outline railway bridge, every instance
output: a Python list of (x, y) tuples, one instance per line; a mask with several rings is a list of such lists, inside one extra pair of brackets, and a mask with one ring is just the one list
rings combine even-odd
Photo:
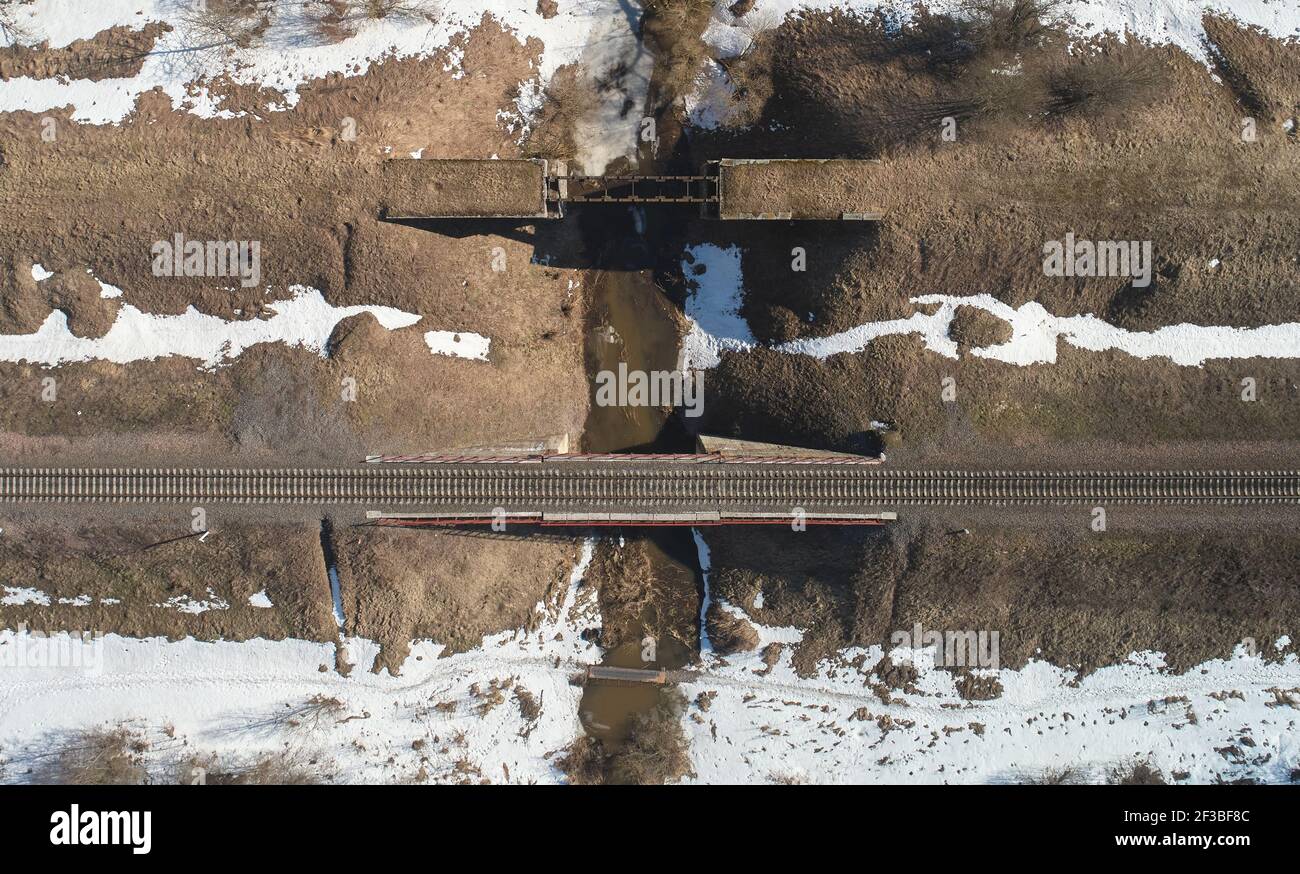
[(693, 205), (706, 217), (724, 220), (872, 221), (883, 218), (878, 161), (839, 159), (726, 159), (710, 162), (697, 173), (685, 175), (586, 175), (570, 173), (565, 163), (536, 160), (388, 159), (381, 168), (378, 196), (381, 216), (390, 220), (434, 219), (562, 219), (567, 204), (624, 204)]
[(325, 468), (0, 468), (0, 504), (84, 503), (294, 505), (363, 510), (376, 524), (407, 526), (474, 524), (569, 526), (740, 525), (744, 524), (877, 525), (894, 519), (901, 508), (932, 506), (1100, 505), (1300, 505), (1300, 470), (917, 470), (884, 468), (878, 460), (856, 456), (751, 456), (715, 452), (677, 455), (589, 454), (375, 456), (362, 464)]

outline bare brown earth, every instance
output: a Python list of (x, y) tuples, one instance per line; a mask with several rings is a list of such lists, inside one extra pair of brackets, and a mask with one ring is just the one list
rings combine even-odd
[(138, 74), (146, 57), (159, 37), (171, 27), (161, 22), (151, 22), (139, 29), (120, 26), (107, 29), (88, 39), (79, 39), (61, 48), (52, 48), (45, 44), (34, 46), (12, 45), (0, 51), (0, 81), (21, 77), (40, 79), (59, 77), (97, 81), (110, 78), (129, 78)]
[[(381, 162), (420, 149), (440, 158), (518, 157), (515, 136), (497, 121), (498, 109), (511, 109), (517, 83), (532, 76), (540, 45), (522, 45), (489, 19), (456, 46), (464, 51), (463, 77), (444, 71), (447, 58), (381, 62), (364, 75), (305, 84), (292, 111), (270, 111), (284, 96), (266, 89), (215, 82), (225, 109), (249, 113), (238, 120), (202, 119), (174, 110), (160, 93), (144, 95), (132, 116), (118, 126), (80, 125), (58, 110), (55, 142), (41, 140), (41, 117), (17, 112), (0, 118), (0, 333), (31, 333), (57, 308), (78, 336), (102, 337), (123, 304), (161, 315), (196, 310), (228, 320), (264, 318), (296, 283), (318, 289), (335, 305), (387, 305), (420, 315), (416, 326), (389, 332), (368, 314), (341, 321), (322, 355), (273, 343), (257, 346), (212, 371), (182, 357), (132, 363), (0, 364), (0, 452), (5, 464), (349, 464), (370, 452), (418, 451), (581, 432), (589, 396), (583, 372), (584, 271), (540, 264), (559, 251), (568, 265), (581, 247), (572, 228), (443, 223), (408, 226), (379, 221)], [(259, 515), (231, 507), (209, 539), (162, 540), (188, 533), (189, 507), (140, 520), (102, 507), (78, 509), (72, 522), (37, 508), (8, 508), (0, 524), (0, 585), (31, 586), (56, 597), (91, 596), (91, 606), (0, 607), (0, 625), (109, 631), (141, 636), (336, 639), (318, 517), (292, 508)], [(507, 543), (416, 533), (390, 538), (372, 528), (358, 534), (340, 517), (333, 535), (346, 597), (347, 631), (383, 642), (380, 668), (398, 669), (412, 637), (431, 637), (455, 649), (475, 645), (484, 635), (528, 623), (535, 603), (571, 568), (573, 548), (549, 543)], [(263, 287), (245, 289), (228, 279), (154, 277), (149, 246), (178, 232), (188, 239), (260, 240)], [(432, 355), (421, 336), (432, 329), (479, 332), (493, 341), (488, 363)], [(231, 607), (192, 615), (152, 606), (180, 593), (208, 601), (207, 586)], [(274, 609), (252, 608), (246, 598), (265, 584)], [(102, 299), (93, 276), (124, 290), (121, 299)], [(39, 285), (30, 277), (33, 262), (56, 273)], [(56, 401), (41, 398), (46, 376), (56, 380)]]
[[(453, 80), (440, 59), (381, 62), (363, 77), (332, 78), (302, 86), (299, 106), (285, 113), (265, 110), (275, 95), (227, 89), (227, 105), (251, 114), (236, 120), (208, 120), (173, 111), (162, 94), (144, 95), (134, 116), (118, 127), (59, 123), (55, 143), (43, 142), (39, 117), (17, 112), (0, 119), (0, 195), (10, 207), (0, 219), (5, 331), (30, 331), (57, 305), (82, 336), (103, 333), (117, 304), (88, 294), (85, 271), (124, 290), (121, 302), (151, 313), (181, 313), (188, 307), (226, 319), (260, 318), (296, 284), (318, 288), (332, 305), (379, 304), (418, 313), (421, 322), (401, 331), (370, 330), (342, 342), (332, 358), (266, 344), (212, 373), (180, 358), (130, 364), (71, 363), (51, 372), (62, 386), (56, 404), (38, 408), (42, 369), (20, 364), (0, 364), (4, 441), (24, 450), (21, 462), (81, 452), (107, 461), (114, 433), (146, 434), (175, 457), (257, 454), (337, 459), (375, 450), (447, 447), (578, 431), (587, 410), (581, 347), (582, 302), (567, 280), (578, 275), (531, 262), (565, 243), (563, 228), (539, 239), (528, 229), (487, 228), (459, 223), (419, 228), (379, 222), (377, 173), (385, 157), (423, 148), (440, 157), (511, 156), (519, 151), (496, 118), (537, 53), (488, 20), (465, 41), (465, 76)], [(188, 239), (260, 240), (263, 288), (242, 289), (228, 279), (154, 277), (149, 246), (178, 232)], [(489, 364), (431, 355), (421, 336), (430, 329), (478, 332), (493, 339)], [(29, 274), (34, 261), (58, 274), (38, 287)], [(63, 275), (79, 274), (80, 287), (53, 294), (44, 287), (69, 281)], [(342, 380), (351, 377), (357, 384), (356, 402), (341, 401)], [(506, 270), (493, 270), (493, 248), (501, 248)]]
[(719, 167), (720, 214), (723, 219), (747, 218), (763, 214), (788, 215), (800, 220), (839, 220), (846, 214), (877, 213), (879, 206), (881, 180), (874, 165), (855, 161), (839, 161), (827, 159), (814, 164), (805, 162), (780, 160), (749, 163), (724, 164)]
[[(1057, 315), (1091, 313), (1132, 331), (1182, 322), (1247, 326), (1297, 321), (1299, 150), (1281, 123), (1294, 114), (1300, 49), (1222, 20), (1207, 20), (1223, 83), (1176, 49), (1098, 41), (1095, 52), (1066, 53), (1059, 36), (1016, 42), (1018, 75), (993, 74), (1012, 65), (1006, 43), (979, 32), (957, 41), (952, 21), (924, 15), (894, 38), (877, 21), (808, 13), (763, 36), (744, 57), (727, 62), (748, 127), (692, 134), (693, 157), (860, 157), (881, 159), (879, 193), (889, 213), (881, 223), (695, 224), (687, 238), (743, 247), (744, 314), (760, 342), (829, 335), (870, 321), (911, 315), (914, 295), (989, 293), (1014, 306), (1035, 299)], [(1016, 667), (1035, 656), (1088, 671), (1146, 649), (1165, 651), (1175, 669), (1227, 654), (1245, 637), (1267, 651), (1280, 634), (1296, 635), (1294, 514), (1268, 511), (1112, 508), (1109, 533), (1092, 532), (1087, 508), (903, 509), (898, 524), (879, 530), (708, 530), (714, 594), (746, 609), (757, 622), (808, 629), (794, 662), (804, 672), (845, 646), (889, 643), (890, 634), (919, 622), (931, 630), (999, 630), (1003, 666)], [(1007, 325), (984, 313), (959, 312), (950, 336), (962, 346), (956, 361), (925, 350), (917, 337), (889, 337), (825, 361), (764, 351), (729, 353), (709, 376), (702, 430), (777, 443), (887, 451), (890, 465), (997, 467), (1295, 467), (1300, 370), (1291, 360), (1209, 361), (1202, 369), (1059, 345), (1057, 363), (1017, 368), (970, 355), (969, 349), (1007, 340)], [(1042, 246), (1069, 231), (1079, 238), (1152, 240), (1156, 263), (1152, 285), (1140, 289), (1123, 279), (1057, 279), (1042, 274)], [(714, 610), (711, 624), (728, 648), (753, 648), (754, 635)], [(1070, 107), (1063, 83), (1085, 83), (1095, 96)], [(940, 140), (944, 116), (958, 118), (957, 142)], [(793, 246), (807, 250), (807, 272), (791, 271)], [(1256, 142), (1239, 138), (1246, 115), (1258, 121)], [(872, 433), (873, 420), (894, 426), (883, 438)], [(1244, 379), (1254, 380), (1255, 400), (1243, 399)], [(953, 379), (955, 398), (944, 401), (944, 379)]]
[[(1018, 76), (990, 75), (1012, 60), (992, 49), (955, 61), (951, 25), (927, 20), (892, 39), (878, 21), (809, 14), (764, 35), (745, 57), (729, 65), (756, 123), (743, 129), (700, 133), (691, 140), (694, 157), (880, 157), (878, 195), (889, 216), (879, 225), (744, 227), (746, 275), (784, 278), (748, 289), (745, 314), (760, 340), (831, 334), (866, 321), (907, 315), (909, 295), (990, 293), (1013, 305), (1034, 299), (1057, 314), (1092, 312), (1132, 330), (1179, 323), (1251, 325), (1290, 320), (1296, 313), (1291, 290), (1300, 274), (1300, 264), (1290, 244), (1300, 233), (1295, 202), (1300, 189), (1300, 150), (1281, 124), (1293, 112), (1300, 48), (1219, 22), (1210, 22), (1219, 42), (1252, 61), (1237, 66), (1256, 92), (1269, 95), (1267, 113), (1245, 108), (1232, 88), (1215, 83), (1201, 65), (1177, 49), (1098, 41), (1095, 53), (1068, 54), (1058, 40), (1024, 48)], [(1151, 240), (1156, 261), (1156, 279), (1144, 290), (1121, 279), (1047, 277), (1041, 271), (1042, 245), (1071, 231), (1080, 239)], [(1070, 112), (1049, 111), (1052, 84), (1066, 75), (1106, 83), (1098, 97)], [(810, 260), (806, 273), (791, 272), (789, 250), (803, 244)], [(1257, 116), (1258, 136), (1251, 144), (1239, 138), (1244, 116)], [(940, 139), (945, 116), (958, 118), (956, 143)]]
[[(1098, 41), (1093, 52), (1068, 54), (1059, 36), (1021, 43), (1018, 75), (989, 75), (1013, 61), (996, 40), (954, 41), (952, 22), (925, 16), (893, 38), (878, 20), (812, 14), (791, 18), (730, 67), (753, 125), (693, 137), (695, 156), (852, 156), (881, 158), (879, 192), (888, 214), (880, 223), (800, 223), (698, 224), (693, 238), (741, 246), (747, 284), (742, 312), (761, 342), (834, 334), (868, 321), (906, 316), (921, 308), (907, 299), (920, 294), (991, 294), (1015, 306), (1033, 299), (1060, 315), (1090, 313), (1132, 331), (1183, 323), (1254, 326), (1300, 319), (1293, 293), (1300, 265), (1290, 241), (1300, 238), (1300, 148), (1282, 129), (1288, 91), (1300, 65), (1300, 48), (1221, 21), (1207, 21), (1216, 44), (1247, 59), (1235, 67), (1260, 95), (1248, 113), (1233, 87), (1215, 82), (1200, 64), (1173, 48)], [(1210, 441), (1289, 441), (1297, 438), (1297, 364), (1286, 360), (1211, 361), (1201, 369), (1059, 346), (1057, 363), (1014, 368), (962, 353), (956, 362), (924, 350), (916, 338), (892, 337), (824, 361), (765, 353), (727, 354), (708, 386), (704, 430), (814, 446), (871, 446), (871, 420), (896, 424), (890, 460), (948, 464), (956, 448), (994, 464), (1014, 464), (1023, 448), (1059, 443), (1063, 460), (1080, 444), (1110, 444), (1119, 453), (1165, 441), (1207, 444), (1197, 455), (1213, 457)], [(1080, 239), (1151, 240), (1155, 262), (1152, 283), (1143, 289), (1122, 278), (1056, 278), (1043, 275), (1042, 246), (1069, 233)], [(1067, 110), (1059, 109), (1061, 81), (1086, 82), (1099, 95)], [(985, 329), (967, 338), (966, 346), (1007, 336), (988, 316)], [(1240, 140), (1241, 119), (1253, 111), (1259, 127), (1255, 143)], [(941, 141), (941, 118), (958, 117), (957, 142)], [(793, 245), (807, 250), (807, 271), (791, 271)], [(943, 378), (956, 379), (956, 401), (942, 401)], [(1241, 400), (1247, 377), (1259, 387), (1254, 403)], [(974, 316), (961, 313), (953, 329), (960, 335)], [(1237, 453), (1223, 444), (1222, 464)]]
[[(191, 532), (189, 507), (147, 516), (108, 521), (65, 514), (61, 519), (17, 519), (7, 513), (0, 541), (0, 587), (35, 589), (48, 597), (49, 604), (0, 605), (0, 627), (14, 628), (24, 623), (30, 631), (50, 632), (72, 630), (128, 636), (242, 640), (251, 638), (333, 640), (336, 634), (330, 614), (329, 586), (320, 546), (318, 525), (274, 522), (244, 527), (214, 526), (204, 542)], [(264, 590), (273, 607), (250, 606), (249, 597)], [(202, 612), (184, 612), (180, 606), (203, 601), (215, 606)]]
[(425, 529), (390, 530), (362, 527), (336, 529), (334, 539), (347, 634), (378, 641), (382, 648), (373, 670), (384, 668), (397, 675), (413, 639), (429, 639), (446, 645), (448, 655), (481, 646), (484, 636), (507, 629), (531, 628), (540, 617), (535, 608), (565, 584), (578, 555), (573, 539), (529, 538), (492, 539)]
[(464, 216), (507, 217), (536, 216), (545, 212), (543, 167), (537, 162), (515, 160), (479, 161), (430, 159), (395, 159), (384, 163), (380, 176), (382, 185), (379, 201), (384, 215), (391, 217), (428, 216)]

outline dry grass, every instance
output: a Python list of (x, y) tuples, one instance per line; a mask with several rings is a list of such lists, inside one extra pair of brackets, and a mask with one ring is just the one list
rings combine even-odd
[(57, 752), (38, 767), (34, 774), (34, 782), (61, 785), (142, 785), (150, 782), (144, 763), (144, 755), (149, 745), (143, 737), (123, 724), (113, 727), (101, 727), (82, 730), (71, 735)]
[(966, 0), (962, 7), (968, 18), (961, 35), (978, 48), (984, 50), (1015, 52), (1040, 44), (1047, 31), (1043, 21), (1057, 4), (1051, 0)]
[(603, 745), (598, 739), (584, 735), (578, 738), (566, 748), (562, 755), (557, 761), (557, 766), (567, 777), (571, 785), (601, 785), (605, 783), (606, 756)]
[(322, 782), (322, 776), (314, 763), (305, 763), (295, 754), (273, 754), (245, 763), (222, 762), (215, 754), (190, 756), (178, 762), (173, 769), (173, 781), (178, 784), (223, 785), (314, 785)]
[(680, 723), (687, 703), (683, 694), (675, 689), (665, 691), (658, 705), (648, 713), (638, 715), (634, 718), (630, 736), (624, 745), (611, 756), (607, 769), (608, 782), (641, 785), (661, 784), (679, 779), (691, 772), (687, 738)]
[(1166, 782), (1162, 773), (1153, 767), (1145, 760), (1137, 760), (1133, 762), (1115, 767), (1108, 772), (1106, 783), (1113, 785), (1164, 785)]
[(1147, 56), (1139, 58), (1124, 57), (1091, 59), (1058, 67), (1046, 73), (1045, 82), (1047, 94), (1043, 111), (1049, 118), (1084, 115), (1095, 117), (1115, 112), (1150, 100), (1165, 81), (1162, 69)]

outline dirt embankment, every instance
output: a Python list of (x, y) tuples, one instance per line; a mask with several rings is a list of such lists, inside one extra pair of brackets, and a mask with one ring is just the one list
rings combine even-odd
[[(298, 105), (282, 113), (267, 109), (283, 95), (216, 84), (223, 108), (250, 113), (238, 119), (203, 119), (172, 109), (165, 95), (142, 95), (135, 114), (119, 126), (77, 125), (54, 112), (56, 138), (42, 139), (42, 118), (23, 112), (0, 117), (0, 195), (10, 207), (0, 218), (0, 276), (4, 333), (31, 333), (55, 308), (63, 310), (75, 335), (95, 338), (106, 332), (123, 304), (154, 314), (181, 314), (189, 307), (231, 322), (267, 317), (296, 284), (319, 289), (330, 305), (387, 305), (421, 317), (409, 329), (354, 332), (327, 358), (275, 344), (259, 345), (217, 371), (198, 371), (193, 360), (173, 358), (124, 364), (68, 363), (51, 370), (20, 363), (0, 363), (1, 439), (24, 450), (23, 462), (83, 455), (110, 464), (115, 435), (133, 434), (168, 446), (173, 458), (253, 457), (269, 451), (299, 459), (336, 460), (372, 450), (423, 450), (579, 431), (588, 405), (582, 358), (582, 273), (544, 265), (573, 246), (572, 232), (454, 222), (411, 227), (379, 221), (376, 178), (383, 158), (421, 149), (443, 158), (519, 154), (496, 110), (511, 107), (516, 83), (531, 76), (540, 46), (523, 44), (489, 20), (462, 41), (464, 75), (443, 71), (447, 59), (385, 61), (360, 77), (334, 77), (302, 86)], [(247, 289), (227, 278), (154, 276), (151, 245), (180, 233), (188, 240), (259, 241), (261, 284)], [(472, 331), (492, 339), (488, 363), (431, 354), (422, 337), (428, 330)], [(118, 299), (102, 299), (87, 274), (123, 290)], [(42, 379), (50, 375), (60, 384), (56, 402), (41, 400)], [(56, 275), (39, 283), (31, 276), (34, 262)]]
[(90, 38), (76, 40), (66, 46), (51, 49), (47, 43), (36, 46), (11, 45), (0, 52), (0, 81), (23, 77), (38, 79), (61, 77), (94, 81), (113, 78), (129, 78), (138, 74), (147, 56), (160, 36), (172, 28), (163, 22), (151, 22), (138, 29), (119, 25), (102, 31)]
[[(727, 66), (752, 126), (695, 133), (695, 157), (880, 157), (878, 192), (888, 213), (882, 223), (698, 223), (692, 238), (742, 246), (745, 281), (744, 315), (760, 342), (829, 335), (870, 321), (906, 317), (921, 308), (908, 299), (921, 294), (990, 294), (1015, 307), (1034, 299), (1055, 315), (1091, 314), (1133, 332), (1180, 324), (1253, 326), (1300, 319), (1291, 289), (1300, 278), (1300, 263), (1288, 241), (1300, 238), (1300, 148), (1282, 124), (1294, 110), (1293, 81), (1300, 71), (1300, 48), (1217, 19), (1206, 19), (1211, 39), (1249, 88), (1216, 83), (1202, 65), (1175, 48), (1097, 40), (1094, 52), (1067, 51), (1064, 35), (1029, 24), (961, 24), (925, 14), (897, 33), (882, 19), (837, 14), (794, 16)], [(1160, 441), (1223, 443), (1223, 459), (1237, 457), (1228, 442), (1296, 441), (1297, 365), (1288, 359), (1218, 360), (1199, 368), (1059, 346), (1057, 363), (1017, 367), (968, 355), (972, 347), (1007, 339), (1007, 325), (962, 307), (951, 329), (961, 357), (955, 361), (925, 350), (915, 337), (877, 339), (863, 352), (820, 360), (767, 353), (727, 354), (709, 382), (704, 429), (775, 442), (860, 448), (873, 420), (895, 424), (891, 461), (940, 464), (957, 450), (997, 465), (1014, 463), (1024, 448), (1109, 444), (1125, 455)], [(1080, 240), (1151, 241), (1150, 283), (1131, 276), (1057, 277), (1044, 273), (1044, 246), (1069, 234)], [(806, 250), (806, 270), (792, 270), (794, 245)], [(1246, 116), (1257, 122), (1253, 141), (1241, 138)], [(955, 141), (943, 137), (948, 118), (955, 119)]]
[(413, 639), (427, 639), (447, 645), (446, 653), (461, 652), (481, 645), (484, 636), (511, 629), (531, 627), (539, 618), (535, 605), (546, 602), (565, 581), (577, 554), (572, 540), (548, 537), (499, 539), (433, 530), (399, 530), (360, 527), (335, 529), (334, 542), (347, 633), (377, 641), (383, 647), (373, 668), (398, 673)]
[[(805, 628), (805, 640), (795, 648), (795, 666), (812, 672), (818, 660), (849, 646), (890, 645), (891, 635), (920, 623), (925, 630), (998, 632), (1001, 667), (1018, 668), (1034, 657), (1086, 671), (1124, 661), (1132, 651), (1154, 650), (1166, 653), (1169, 667), (1182, 671), (1211, 658), (1228, 657), (1236, 646), (1249, 638), (1261, 653), (1274, 654), (1273, 642), (1300, 627), (1294, 563), (1297, 545), (1276, 531), (1246, 535), (1221, 531), (1142, 533), (1094, 533), (1082, 521), (1076, 528), (1032, 531), (988, 527), (963, 530), (920, 524), (869, 530), (750, 531), (716, 530), (705, 533), (712, 553), (711, 592), (748, 612), (760, 624)], [(753, 606), (760, 591), (762, 607)]]
[(336, 635), (330, 615), (330, 593), (316, 525), (296, 524), (226, 525), (213, 510), (212, 530), (202, 541), (191, 529), (191, 508), (178, 506), (173, 512), (108, 521), (65, 514), (61, 520), (19, 521), (7, 512), (0, 540), (0, 629), (25, 625), (30, 631), (49, 632), (73, 630), (129, 636), (239, 640), (296, 638), (330, 642)]
[[(924, 17), (896, 34), (881, 20), (836, 14), (795, 17), (757, 39), (755, 47), (727, 67), (755, 121), (749, 128), (698, 132), (691, 143), (697, 159), (729, 157), (879, 157), (878, 193), (888, 216), (879, 226), (834, 228), (802, 226), (760, 229), (746, 253), (745, 275), (783, 278), (748, 288), (745, 313), (760, 340), (835, 333), (860, 323), (909, 313), (909, 295), (990, 293), (1013, 305), (1035, 299), (1057, 314), (1091, 312), (1134, 331), (1178, 323), (1252, 325), (1292, 320), (1297, 312), (1290, 294), (1300, 267), (1287, 242), (1300, 236), (1300, 214), (1292, 207), (1300, 193), (1300, 150), (1282, 123), (1296, 112), (1294, 79), (1300, 72), (1300, 48), (1218, 20), (1206, 20), (1213, 41), (1233, 63), (1242, 87), (1216, 84), (1201, 64), (1175, 48), (1098, 40), (1095, 52), (1068, 52), (1059, 33), (1025, 37), (1012, 50), (941, 18)], [(1151, 241), (1155, 263), (1150, 286), (1135, 287), (1123, 277), (1061, 278), (1043, 275), (1043, 246), (1069, 232), (1079, 239)], [(807, 247), (808, 271), (791, 272), (789, 252), (793, 244)], [(1257, 122), (1254, 141), (1242, 141), (1243, 119)], [(953, 119), (955, 140), (945, 140), (945, 119)]]

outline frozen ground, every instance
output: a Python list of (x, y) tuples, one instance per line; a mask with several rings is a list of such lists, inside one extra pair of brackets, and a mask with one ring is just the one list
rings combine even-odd
[[(1202, 16), (1207, 13), (1232, 17), (1280, 38), (1300, 38), (1300, 0), (1145, 0), (1062, 0), (1054, 5), (1051, 16), (1083, 40), (1107, 32), (1148, 42), (1173, 44), (1208, 65)], [(702, 37), (720, 59), (741, 56), (760, 33), (776, 28), (789, 12), (841, 9), (868, 12), (881, 10), (901, 26), (909, 20), (918, 3), (907, 0), (758, 0), (744, 16), (736, 17), (729, 10), (730, 0), (718, 0), (712, 22)], [(690, 120), (697, 128), (712, 129), (729, 124), (734, 115), (733, 88), (722, 67), (712, 63), (703, 70), (686, 100)], [(931, 11), (961, 13), (962, 0), (931, 0), (925, 4)]]
[[(597, 607), (581, 583), (594, 547), (587, 540), (554, 604), (538, 605), (538, 628), (489, 636), (479, 648), (441, 659), (437, 643), (416, 642), (398, 677), (366, 671), (378, 647), (361, 638), (343, 638), (344, 658), (358, 666), (346, 677), (334, 671), (336, 645), (294, 641), (202, 642), (60, 635), (49, 639), (20, 630), (0, 632), (0, 778), (18, 782), (70, 733), (88, 726), (128, 723), (154, 741), (148, 760), (155, 774), (165, 776), (178, 755), (214, 754), (226, 764), (281, 752), (296, 761), (315, 759), (333, 780), (363, 782), (421, 779), (517, 782), (560, 781), (553, 754), (579, 735), (579, 692), (570, 677), (601, 658), (599, 648), (582, 640), (581, 631), (601, 625)], [(873, 668), (885, 653), (880, 647), (844, 650), (806, 679), (793, 672), (788, 647), (771, 667), (761, 655), (768, 643), (797, 644), (801, 629), (757, 626), (761, 642), (755, 652), (721, 659), (703, 634), (701, 676), (683, 687), (689, 698), (711, 697), (707, 711), (692, 706), (684, 720), (697, 782), (977, 782), (1021, 780), (1068, 768), (1079, 779), (1104, 780), (1109, 769), (1141, 758), (1171, 777), (1197, 782), (1243, 778), (1285, 783), (1300, 761), (1300, 663), (1288, 639), (1259, 644), (1274, 657), (1267, 661), (1246, 642), (1232, 655), (1175, 675), (1164, 670), (1158, 653), (1134, 653), (1127, 662), (1082, 677), (1039, 661), (1018, 671), (981, 669), (973, 673), (998, 679), (1003, 693), (991, 701), (966, 701), (956, 691), (951, 673), (933, 668), (934, 650), (893, 649), (894, 662), (912, 661), (920, 671), (914, 686), (881, 700)], [(315, 696), (340, 702), (323, 717), (302, 717), (302, 706)], [(514, 695), (517, 688), (537, 700), (541, 713), (529, 720)], [(696, 532), (701, 564), (709, 571), (708, 546)], [(745, 605), (722, 604), (724, 610), (746, 618)], [(8, 596), (29, 598), (36, 590), (7, 589)]]
[[(1094, 315), (1055, 316), (1035, 301), (1013, 307), (985, 294), (963, 296), (925, 295), (909, 299), (913, 304), (936, 307), (932, 313), (918, 312), (908, 318), (867, 323), (831, 336), (792, 341), (775, 347), (777, 351), (826, 358), (835, 354), (861, 352), (873, 340), (884, 336), (916, 334), (922, 337), (928, 350), (952, 358), (958, 358), (958, 345), (947, 334), (958, 306), (978, 308), (1010, 323), (1013, 335), (1007, 343), (969, 350), (972, 355), (1019, 365), (1055, 363), (1059, 340), (1088, 351), (1118, 350), (1141, 359), (1161, 357), (1186, 366), (1199, 366), (1212, 359), (1253, 358), (1300, 358), (1300, 322), (1248, 328), (1178, 324), (1150, 332), (1130, 331), (1110, 324)], [(691, 247), (684, 269), (694, 288), (685, 308), (691, 327), (682, 344), (688, 361), (696, 368), (716, 367), (721, 352), (751, 349), (757, 344), (739, 312), (743, 296), (740, 248), (735, 246), (723, 248), (708, 243)], [(705, 273), (693, 275), (691, 265), (704, 265)]]
[[(245, 49), (218, 43), (186, 10), (189, 4), (165, 0), (101, 0), (93, 5), (70, 0), (39, 0), (16, 8), (17, 23), (38, 43), (45, 40), (55, 49), (114, 26), (141, 27), (152, 21), (164, 21), (174, 28), (159, 39), (137, 76), (99, 80), (19, 77), (0, 84), (0, 112), (24, 110), (39, 113), (71, 105), (73, 120), (95, 124), (118, 123), (132, 113), (138, 95), (158, 87), (178, 107), (204, 117), (231, 117), (209, 90), (209, 83), (225, 75), (236, 84), (253, 83), (282, 93), (281, 111), (297, 104), (299, 86), (331, 74), (364, 75), (372, 64), (386, 58), (432, 57), (443, 53), (447, 71), (459, 76), (459, 53), (453, 41), (490, 16), (522, 40), (539, 39), (543, 48), (534, 78), (520, 83), (515, 118), (506, 120), (522, 136), (540, 104), (539, 97), (559, 67), (581, 62), (589, 79), (607, 79), (612, 70), (625, 70), (618, 88), (605, 92), (593, 112), (580, 120), (579, 161), (589, 172), (600, 172), (614, 157), (635, 155), (637, 128), (653, 62), (636, 37), (639, 9), (617, 0), (587, 0), (559, 3), (557, 15), (547, 20), (526, 0), (449, 0), (427, 3), (434, 15), (433, 23), (421, 15), (392, 15), (376, 21), (359, 15), (348, 24), (356, 33), (336, 43), (328, 40), (304, 3), (277, 4), (268, 31), (256, 44)], [(625, 113), (625, 100), (636, 108)]]
[[(21, 631), (0, 631), (0, 779), (17, 782), (69, 733), (85, 727), (128, 723), (155, 741), (149, 756), (150, 769), (161, 778), (179, 755), (216, 755), (222, 763), (237, 763), (272, 754), (320, 761), (322, 771), (343, 782), (390, 782), (415, 779), (422, 766), (429, 779), (505, 782), (553, 782), (559, 778), (549, 755), (579, 735), (578, 704), (582, 689), (569, 684), (572, 675), (599, 658), (599, 650), (579, 637), (584, 628), (599, 627), (599, 615), (582, 583), (594, 546), (586, 541), (557, 603), (537, 606), (541, 619), (532, 632), (508, 632), (486, 638), (477, 650), (440, 658), (441, 645), (416, 641), (399, 677), (367, 671), (378, 647), (369, 641), (349, 637), (344, 644), (349, 660), (359, 666), (345, 677), (335, 671), (335, 645), (292, 640), (205, 643), (193, 640), (133, 639), (113, 635), (84, 639), (66, 633), (47, 638)], [(292, 726), (292, 715), (315, 695), (341, 702), (327, 714)], [(515, 690), (533, 697), (541, 709), (534, 719), (526, 718)]]
[[(701, 782), (797, 781), (802, 782), (971, 783), (1026, 780), (1069, 768), (1079, 780), (1104, 781), (1110, 768), (1144, 759), (1166, 776), (1200, 783), (1243, 778), (1286, 783), (1300, 762), (1300, 661), (1286, 637), (1273, 644), (1273, 662), (1251, 653), (1252, 642), (1244, 642), (1230, 659), (1210, 661), (1179, 675), (1166, 672), (1160, 653), (1133, 653), (1128, 661), (1080, 678), (1072, 671), (1033, 661), (1020, 671), (979, 669), (971, 673), (996, 678), (1004, 690), (995, 700), (967, 701), (958, 694), (951, 672), (934, 668), (935, 648), (896, 647), (889, 654), (894, 662), (912, 661), (920, 673), (912, 690), (889, 690), (887, 704), (867, 685), (880, 683), (872, 671), (886, 653), (881, 647), (848, 649), (819, 665), (816, 677), (799, 677), (792, 668), (790, 644), (802, 639), (801, 629), (756, 626), (761, 641), (752, 652), (720, 658), (712, 651), (702, 626), (708, 606), (709, 549), (697, 532), (696, 543), (706, 576), (706, 596), (701, 618), (704, 675), (682, 688), (690, 699), (713, 696), (706, 711), (694, 707), (683, 723), (690, 736), (695, 779)], [(776, 664), (767, 666), (762, 651), (771, 643), (787, 644)], [(721, 604), (732, 615), (748, 618), (742, 605)]]

